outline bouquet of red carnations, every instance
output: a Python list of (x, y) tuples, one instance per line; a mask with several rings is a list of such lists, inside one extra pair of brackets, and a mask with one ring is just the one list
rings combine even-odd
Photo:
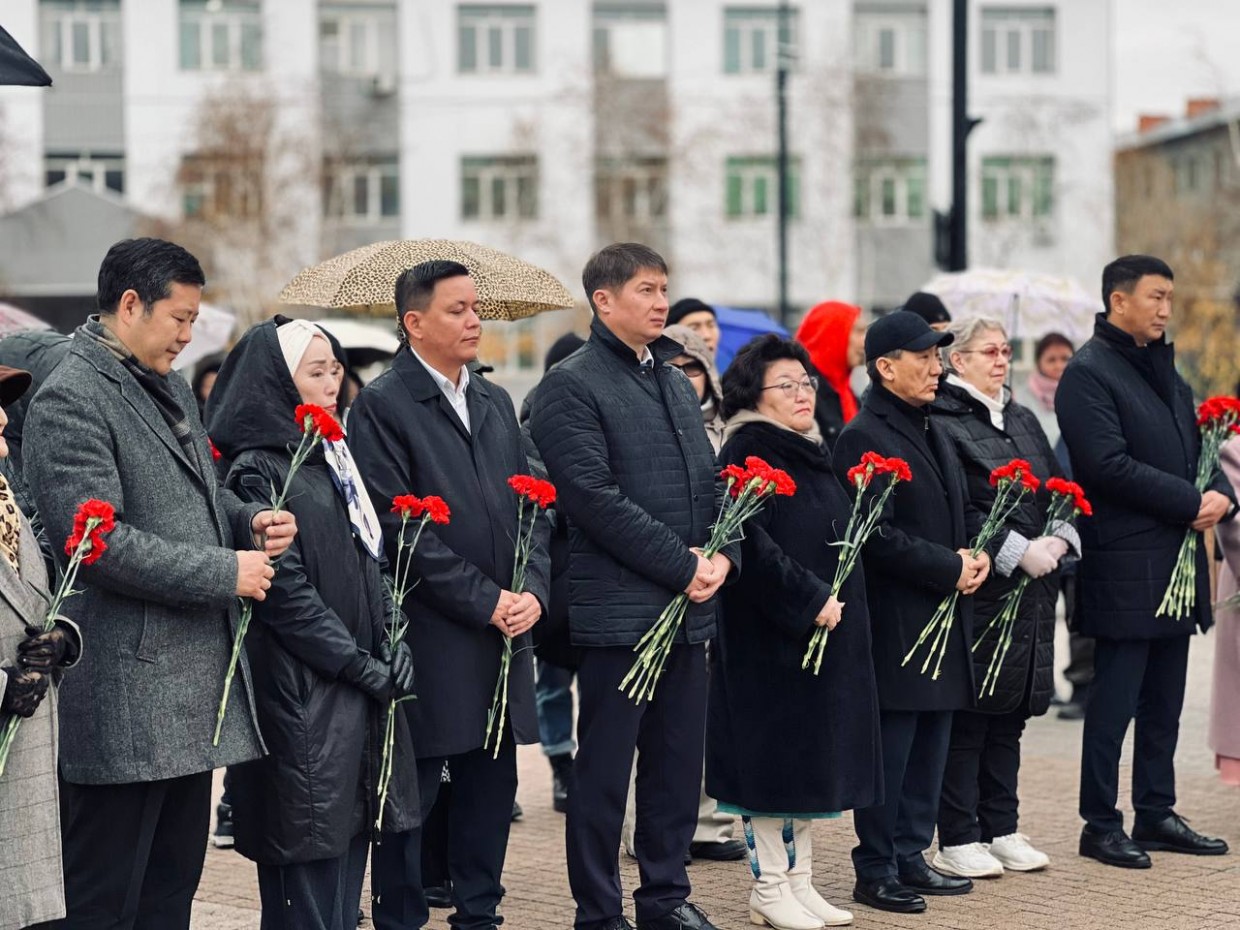
[[(104, 536), (115, 528), (115, 513), (113, 505), (104, 501), (92, 499), (81, 504), (75, 514), (73, 529), (66, 542), (64, 551), (70, 558), (43, 620), (41, 633), (53, 630), (65, 601), (78, 592), (74, 587), (80, 566), (95, 564), (107, 549)], [(4, 772), (10, 751), (22, 718), (15, 714), (0, 724), (0, 777)]]
[[(1198, 423), (1202, 441), (1195, 482), (1197, 490), (1204, 493), (1218, 476), (1220, 448), (1231, 436), (1240, 433), (1240, 399), (1219, 396), (1207, 399), (1198, 407)], [(1170, 616), (1178, 621), (1188, 616), (1196, 605), (1196, 555), (1201, 533), (1190, 528), (1186, 533), (1178, 554), (1169, 584), (1155, 616)]]
[[(424, 529), (429, 521), (443, 526), (450, 522), (450, 508), (439, 496), (416, 497), (410, 493), (393, 498), (391, 512), (400, 514), (401, 522), (397, 538), (397, 551), (389, 588), (391, 604), (391, 613), (385, 628), (386, 642), (393, 654), (406, 637), (408, 622), (403, 612), (403, 603), (417, 582), (409, 580), (412, 558)], [(377, 790), (378, 800), (378, 813), (374, 829), (382, 831), (383, 819), (394, 762), (395, 725), (397, 704), (412, 697), (392, 698), (388, 705)], [(409, 524), (414, 518), (418, 520), (412, 539), (408, 539), (406, 531)]]
[[(993, 470), (989, 479), (991, 486), (996, 488), (996, 496), (981, 529), (972, 543), (970, 553), (975, 559), (992, 540), (1019, 505), (1025, 494), (1035, 492), (1041, 483), (1034, 475), (1029, 461), (1014, 459), (1005, 465)], [(901, 664), (907, 665), (921, 646), (932, 636), (926, 657), (920, 672), (925, 675), (932, 659), (936, 662), (932, 678), (938, 680), (961, 591), (956, 590), (942, 601)]]
[[(320, 441), (338, 441), (344, 438), (343, 430), (333, 416), (320, 406), (307, 404), (295, 407), (294, 417), (303, 435), (293, 454), (283, 487), (278, 493), (272, 487), (271, 508), (273, 514), (278, 514), (284, 507), (294, 476)], [(213, 746), (218, 746), (234, 677), (253, 612), (253, 600), (243, 597), (240, 615), (217, 713), (217, 720), (212, 740)]]
[[(513, 475), (508, 480), (508, 484), (518, 495), (518, 525), (512, 587), (512, 593), (520, 594), (524, 591), (528, 562), (532, 553), (534, 528), (543, 511), (556, 501), (556, 489), (550, 482), (528, 475)], [(498, 757), (507, 710), (508, 682), (512, 656), (512, 639), (504, 635), (500, 670), (487, 720), (484, 747), (493, 746), (493, 759)]]
[[(700, 554), (708, 560), (725, 547), (743, 538), (743, 524), (758, 511), (768, 498), (775, 495), (790, 496), (796, 492), (795, 482), (785, 471), (774, 468), (758, 456), (748, 456), (743, 467), (729, 464), (720, 474), (726, 482), (727, 492), (717, 520), (711, 529), (710, 539)], [(634, 648), (638, 655), (636, 661), (619, 686), (634, 701), (650, 700), (684, 619), (689, 603), (688, 595), (682, 592), (663, 610), (653, 627), (642, 637)]]
[[(848, 477), (855, 490), (855, 497), (843, 540), (830, 544), (840, 547), (841, 551), (831, 590), (831, 597), (837, 597), (852, 571), (865, 544), (877, 529), (882, 511), (899, 481), (912, 481), (911, 470), (907, 462), (900, 458), (884, 457), (872, 451), (863, 454), (860, 463), (849, 470)], [(801, 667), (806, 669), (812, 661), (814, 674), (819, 673), (829, 634), (827, 627), (818, 627), (812, 634)], [(874, 479), (886, 478), (881, 490), (871, 496), (868, 510), (862, 507), (863, 500)]]
[[(993, 695), (1000, 671), (1011, 645), (1014, 624), (1022, 597), (1031, 579), (1029, 575), (1023, 573), (1018, 584), (1006, 597), (999, 611), (976, 639), (972, 648), (975, 653), (992, 629), (997, 631), (997, 639), (979, 695), (979, 699), (988, 691)], [(1091, 516), (1093, 511), (1080, 485), (1064, 479), (1054, 477), (1047, 480), (1046, 487), (1051, 494), (1051, 502), (1042, 535), (1050, 535), (1056, 525), (1071, 521), (1080, 516)]]

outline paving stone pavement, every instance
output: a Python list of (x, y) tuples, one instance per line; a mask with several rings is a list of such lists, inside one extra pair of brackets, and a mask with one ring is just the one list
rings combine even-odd
[[(1135, 872), (1107, 867), (1075, 855), (1081, 823), (1076, 813), (1080, 724), (1056, 720), (1052, 714), (1032, 721), (1025, 737), (1021, 790), (1023, 831), (1052, 858), (1052, 867), (1043, 873), (1015, 874), (980, 883), (974, 893), (960, 898), (932, 899), (925, 915), (890, 915), (850, 903), (852, 876), (848, 853), (854, 841), (849, 817), (815, 826), (815, 884), (830, 901), (854, 911), (858, 928), (933, 930), (1016, 930), (1240, 930), (1240, 850), (1226, 857), (1191, 857), (1155, 852), (1153, 870)], [(526, 813), (523, 821), (513, 825), (505, 874), (504, 927), (518, 930), (572, 927), (573, 908), (564, 866), (563, 819), (550, 808), (550, 772), (537, 747), (525, 747), (519, 752), (520, 785), (518, 797)], [(1213, 773), (1213, 759), (1205, 744), (1213, 646), (1212, 637), (1196, 637), (1192, 647), (1188, 693), (1177, 760), (1180, 811), (1204, 832), (1223, 835), (1240, 848), (1240, 789), (1224, 787)], [(258, 930), (259, 908), (253, 865), (235, 853), (209, 849), (192, 922), (193, 930)], [(749, 878), (747, 863), (696, 863), (690, 869), (695, 899), (722, 930), (738, 930), (749, 925), (747, 905)], [(622, 856), (623, 887), (630, 892), (637, 882), (636, 864)], [(433, 912), (432, 930), (447, 930), (446, 911)], [(1129, 785), (1127, 754), (1120, 785)]]

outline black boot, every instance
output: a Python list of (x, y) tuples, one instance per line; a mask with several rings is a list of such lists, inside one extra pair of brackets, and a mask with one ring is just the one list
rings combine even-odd
[(215, 830), (211, 838), (212, 843), (216, 848), (229, 849), (234, 847), (234, 835), (232, 807), (228, 804), (222, 802), (217, 805), (216, 812), (217, 817)]
[(574, 761), (571, 753), (563, 753), (548, 757), (553, 773), (553, 809), (560, 813), (566, 813), (569, 794), (572, 786), (574, 774)]

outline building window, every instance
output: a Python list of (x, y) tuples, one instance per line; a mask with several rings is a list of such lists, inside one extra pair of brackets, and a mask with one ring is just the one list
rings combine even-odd
[(118, 194), (124, 194), (124, 159), (122, 154), (83, 152), (48, 152), (45, 159), (45, 186), (49, 188), (62, 184), (74, 184), (83, 186), (99, 192), (110, 190)]
[(257, 71), (262, 69), (262, 47), (263, 37), (262, 16), (259, 0), (180, 0), (180, 62), (182, 71)]
[(901, 225), (924, 220), (927, 214), (926, 199), (927, 164), (925, 158), (903, 158), (899, 159), (870, 159), (857, 162), (854, 178), (854, 215), (859, 221), (876, 225)]
[(595, 2), (593, 28), (594, 69), (596, 73), (625, 78), (661, 78), (667, 75), (667, 25), (666, 6), (662, 3), (618, 2)]
[(178, 177), (184, 218), (188, 220), (257, 219), (262, 211), (263, 164), (260, 158), (222, 154), (196, 154), (183, 157)]
[(1053, 74), (1056, 70), (1056, 26), (1055, 9), (1050, 7), (1012, 8), (987, 7), (981, 10), (981, 71), (985, 74)]
[(666, 158), (643, 158), (639, 159), (600, 159), (596, 165), (595, 184), (596, 217), (599, 221), (640, 224), (661, 222), (666, 219), (668, 202), (668, 164)]
[[(730, 74), (773, 73), (779, 64), (779, 10), (773, 7), (749, 8), (731, 8), (724, 9), (724, 72)], [(792, 9), (788, 17), (789, 48), (785, 50), (791, 61), (795, 64), (799, 30), (799, 11)]]
[(535, 155), (496, 157), (463, 157), (461, 172), (461, 215), (463, 220), (489, 221), (537, 219), (538, 213), (538, 161)]
[(321, 7), (319, 23), (319, 58), (321, 72), (352, 77), (372, 77), (395, 74), (396, 44), (396, 11), (394, 6), (325, 6)]
[(119, 67), (121, 56), (121, 26), (119, 0), (42, 0), (41, 11), (43, 46), (46, 51), (45, 62), (66, 72), (99, 72)]
[(535, 68), (535, 7), (527, 5), (461, 5), (458, 9), (458, 68), (461, 73), (499, 74), (532, 74)]
[(326, 217), (350, 225), (371, 225), (398, 219), (400, 215), (400, 174), (397, 156), (343, 162), (329, 162), (325, 168), (324, 210)]
[(857, 71), (864, 74), (907, 77), (912, 76), (924, 76), (927, 72), (927, 20), (925, 12), (886, 12), (859, 10), (855, 20), (855, 50)]
[[(777, 158), (760, 156), (756, 157), (728, 157), (726, 164), (726, 216), (731, 219), (762, 217), (778, 214), (778, 173)], [(789, 158), (788, 208), (790, 217), (799, 216), (800, 158)]]
[(1050, 217), (1054, 210), (1054, 157), (988, 157), (982, 159), (982, 215), (985, 220), (996, 221), (1015, 219), (1038, 219)]

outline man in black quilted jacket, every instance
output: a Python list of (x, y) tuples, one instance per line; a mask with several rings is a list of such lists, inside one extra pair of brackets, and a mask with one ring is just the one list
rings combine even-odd
[[(708, 560), (700, 554), (724, 494), (696, 395), (687, 377), (668, 363), (683, 347), (662, 335), (668, 312), (666, 263), (655, 251), (626, 242), (605, 247), (587, 262), (582, 280), (594, 314), (588, 343), (545, 375), (532, 410), (531, 429), (570, 525), (569, 595), (571, 640), (584, 652), (579, 672), (579, 746), (567, 822), (567, 857), (578, 930), (632, 930), (623, 913), (618, 854), (630, 769), (638, 745), (636, 846), (643, 882), (634, 894), (638, 930), (710, 930), (714, 925), (687, 899), (691, 890), (683, 861), (695, 829), (703, 755), (706, 690), (705, 641), (714, 634), (714, 595), (740, 559), (736, 546)], [(635, 703), (618, 687), (635, 660), (634, 647), (679, 592), (687, 593), (691, 603), (652, 700)]]

